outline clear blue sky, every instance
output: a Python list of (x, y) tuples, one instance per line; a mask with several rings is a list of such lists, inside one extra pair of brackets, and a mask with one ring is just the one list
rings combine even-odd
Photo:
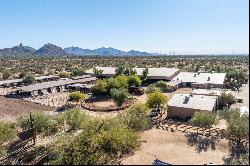
[(144, 51), (168, 53), (171, 51), (178, 53), (214, 53), (249, 52), (249, 0), (0, 0), (0, 48), (11, 47), (20, 43), (31, 46), (37, 49), (46, 43), (52, 43), (62, 47), (75, 46), (92, 49), (100, 47), (112, 47), (128, 51), (132, 49)]

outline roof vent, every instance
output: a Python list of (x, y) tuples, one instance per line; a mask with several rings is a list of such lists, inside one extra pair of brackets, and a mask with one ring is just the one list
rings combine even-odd
[(210, 77), (208, 77), (208, 81), (210, 81)]
[(185, 96), (185, 101), (189, 101), (189, 96)]
[(194, 77), (196, 77), (196, 74), (194, 74)]

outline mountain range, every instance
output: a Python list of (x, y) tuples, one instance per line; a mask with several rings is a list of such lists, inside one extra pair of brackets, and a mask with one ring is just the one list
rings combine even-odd
[(127, 56), (125, 55), (132, 56), (143, 56), (158, 55), (155, 53), (151, 53), (138, 51), (132, 50), (127, 52), (110, 47), (106, 48), (104, 47), (92, 50), (90, 49), (85, 49), (77, 47), (70, 47), (64, 48), (64, 49), (60, 47), (50, 43), (46, 44), (37, 50), (31, 47), (27, 46), (23, 46), (22, 42), (20, 45), (9, 48), (0, 49), (0, 56), (70, 56), (74, 55), (83, 56), (99, 56), (97, 55), (104, 56)]

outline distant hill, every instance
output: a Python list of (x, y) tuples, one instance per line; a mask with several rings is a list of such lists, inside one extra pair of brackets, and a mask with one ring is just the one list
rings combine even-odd
[(33, 48), (28, 46), (23, 46), (22, 43), (18, 46), (15, 46), (11, 48), (8, 48), (0, 49), (0, 55), (5, 56), (24, 56), (31, 55), (35, 53), (36, 49)]
[(64, 51), (66, 51), (68, 53), (76, 55), (97, 55), (97, 53), (93, 50), (88, 49), (84, 49), (77, 47), (67, 47), (69, 48), (65, 48)]
[(35, 51), (34, 55), (45, 56), (65, 56), (70, 54), (68, 53), (62, 49), (62, 48), (52, 44), (48, 43), (49, 44), (46, 44), (42, 47), (39, 49)]
[(124, 51), (119, 50), (111, 47), (107, 48), (103, 47), (101, 48), (100, 48), (93, 50), (99, 54), (97, 55), (126, 55), (126, 52)]
[(143, 56), (149, 55), (147, 56), (152, 55), (154, 55), (146, 52), (143, 52), (132, 50), (126, 53), (129, 55), (136, 56), (142, 56), (145, 55)]
[(78, 55), (83, 55), (81, 56), (90, 55), (101, 55), (105, 56), (105, 55), (122, 56), (128, 55), (133, 56), (146, 56), (153, 55), (155, 54), (144, 52), (143, 52), (132, 50), (128, 52), (127, 52), (110, 47), (106, 48), (104, 47), (92, 50), (88, 49), (84, 49), (77, 47), (69, 47), (64, 49), (65, 51), (71, 54)]
[(0, 49), (0, 56), (70, 56), (70, 55), (87, 56), (127, 56), (125, 55), (132, 56), (144, 56), (157, 55), (159, 54), (138, 51), (132, 50), (127, 52), (110, 47), (107, 48), (103, 47), (96, 49), (93, 50), (89, 49), (84, 49), (77, 47), (68, 47), (64, 49), (60, 47), (50, 43), (46, 44), (42, 47), (37, 50), (31, 47), (27, 46), (23, 46), (22, 43), (18, 46), (15, 46), (11, 48), (8, 48)]

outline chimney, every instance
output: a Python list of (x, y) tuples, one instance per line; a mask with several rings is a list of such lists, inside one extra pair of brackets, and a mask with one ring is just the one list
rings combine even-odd
[(190, 93), (190, 97), (193, 97), (195, 95), (192, 93)]

